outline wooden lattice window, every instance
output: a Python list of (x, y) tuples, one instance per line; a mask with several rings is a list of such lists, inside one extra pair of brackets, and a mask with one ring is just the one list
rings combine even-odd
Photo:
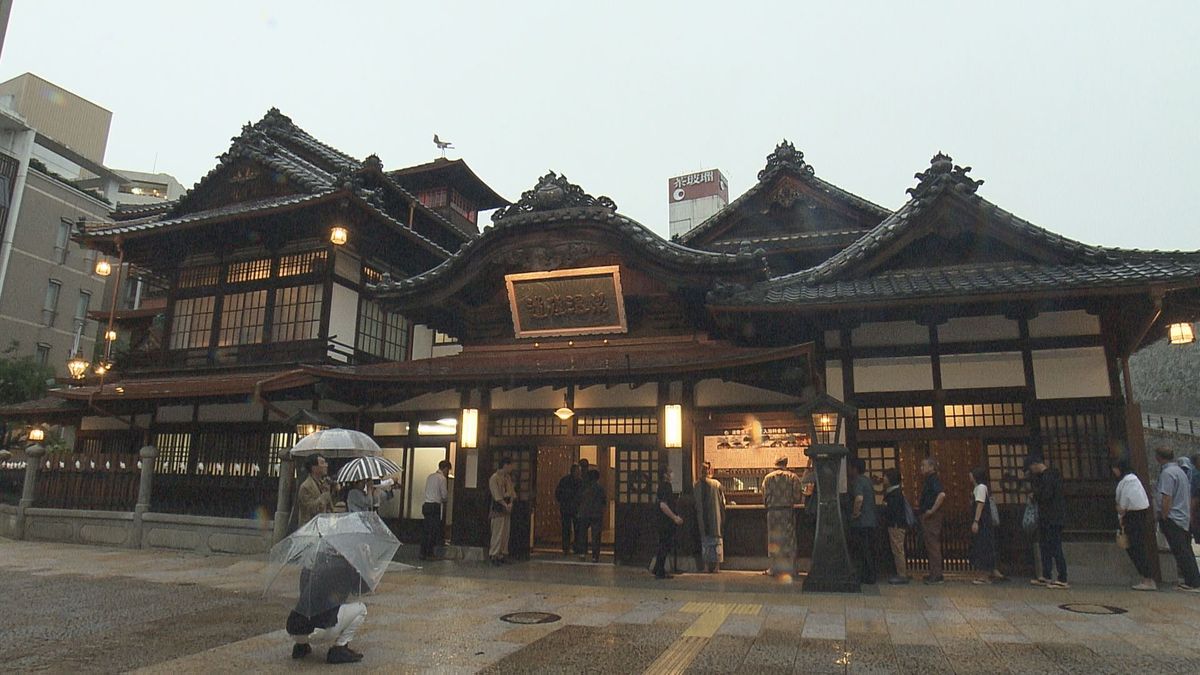
[(549, 413), (515, 413), (515, 414), (493, 415), (493, 435), (500, 436), (552, 436), (569, 434), (569, 422), (561, 420)]
[(653, 435), (658, 433), (658, 418), (654, 415), (616, 415), (594, 414), (581, 414), (577, 416), (577, 433), (583, 435)]
[(1023, 404), (1018, 402), (1008, 403), (962, 404), (948, 404), (944, 406), (944, 410), (947, 428), (977, 427), (1008, 426), (1023, 426), (1025, 422)]
[(532, 499), (534, 487), (534, 464), (535, 450), (525, 448), (503, 449), (496, 456), (498, 468), (498, 459), (508, 457), (512, 459), (514, 467), (510, 475), (514, 485), (514, 489), (518, 500), (527, 501)]
[(1079, 413), (1077, 414), (1045, 415), (1040, 417), (1041, 438), (1044, 456), (1052, 466), (1057, 466), (1065, 479), (1108, 479), (1107, 433), (1104, 414), (1098, 413)]
[(280, 459), (293, 447), (298, 440), (297, 435), (294, 431), (271, 433), (269, 441), (269, 454), (267, 462), (267, 475), (273, 477), (279, 477)]
[(158, 433), (155, 437), (155, 446), (158, 451), (155, 467), (155, 473), (164, 474), (187, 474), (189, 470), (189, 462), (191, 438), (191, 433)]
[(1022, 479), (1024, 457), (1029, 453), (1026, 443), (1000, 442), (990, 442), (985, 444), (990, 487), (996, 504), (1019, 504), (1024, 502), (1029, 490), (1028, 483)]
[(280, 278), (319, 272), (326, 258), (326, 252), (321, 250), (281, 256), (278, 275)]
[(382, 272), (369, 266), (363, 266), (363, 272), (364, 278), (371, 283), (378, 283), (382, 281)]
[(880, 445), (882, 446), (858, 447), (856, 456), (864, 461), (867, 474), (871, 477), (875, 492), (877, 502), (881, 502), (883, 493), (882, 478), (884, 470), (892, 468), (899, 468), (898, 461), (898, 448), (894, 445)]
[(398, 313), (385, 311), (374, 301), (362, 299), (356, 341), (356, 348), (366, 353), (392, 361), (400, 361), (408, 358), (409, 322), (404, 316)]
[(209, 346), (214, 312), (215, 296), (204, 296), (203, 297), (179, 299), (175, 301), (170, 340), (170, 349), (178, 349), (205, 348)]
[(933, 406), (891, 406), (885, 407), (861, 408), (858, 414), (858, 428), (863, 431), (882, 430), (923, 429), (933, 428)]
[(273, 341), (281, 342), (317, 339), (320, 333), (322, 286), (318, 284), (299, 286), (276, 289), (276, 300), (273, 315)]
[(648, 449), (632, 449), (618, 448), (616, 455), (617, 462), (616, 499), (617, 503), (652, 503), (657, 489), (657, 480), (659, 460), (657, 451)]
[(264, 471), (263, 467), (267, 462), (267, 451), (262, 434), (255, 432), (212, 432), (207, 431), (194, 433), (191, 450), (195, 459), (194, 475), (217, 476), (260, 476)]
[(179, 278), (178, 287), (183, 289), (210, 286), (218, 284), (220, 270), (219, 265), (211, 264), (186, 268), (180, 271)]
[(222, 309), (218, 345), (222, 347), (247, 344), (256, 344), (262, 342), (266, 310), (267, 290), (258, 290), (249, 292), (230, 294), (224, 297)]
[(226, 277), (228, 283), (238, 283), (266, 279), (270, 277), (271, 263), (271, 258), (265, 258), (239, 262), (230, 264)]

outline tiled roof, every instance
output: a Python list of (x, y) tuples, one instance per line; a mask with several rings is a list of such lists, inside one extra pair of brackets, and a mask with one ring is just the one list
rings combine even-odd
[(848, 204), (853, 207), (881, 218), (887, 217), (892, 211), (842, 189), (815, 176), (812, 166), (803, 161), (803, 153), (797, 150), (785, 139), (767, 159), (767, 166), (758, 174), (758, 182), (743, 194), (694, 228), (678, 237), (680, 242), (686, 244), (718, 226), (740, 211), (745, 205), (769, 186), (777, 176), (786, 173), (796, 176), (834, 200)]
[(269, 211), (275, 209), (311, 202), (316, 202), (336, 193), (333, 189), (308, 194), (294, 194), (233, 203), (218, 207), (189, 213), (178, 217), (161, 219), (157, 216), (153, 216), (107, 224), (88, 224), (84, 231), (84, 236), (104, 236), (133, 233), (173, 226), (199, 223), (246, 214)]
[[(971, 167), (954, 166), (951, 157), (938, 153), (927, 170), (915, 176), (920, 179), (909, 202), (851, 245), (814, 267), (759, 283), (747, 289), (726, 288), (709, 298), (715, 306), (806, 305), (889, 300), (905, 298), (1044, 291), (1060, 289), (1105, 288), (1188, 279), (1200, 286), (1200, 252), (1159, 252), (1107, 248), (1085, 244), (1043, 229), (1002, 209), (975, 194), (981, 182), (966, 176)], [(921, 216), (940, 200), (946, 199), (984, 214), (988, 220), (1061, 259), (1057, 262), (988, 262), (899, 270), (856, 276), (860, 266), (921, 223)]]
[(101, 386), (83, 386), (54, 390), (51, 395), (64, 399), (75, 400), (126, 400), (212, 397), (253, 394), (257, 384), (262, 383), (262, 391), (275, 391), (311, 383), (313, 379), (299, 370), (286, 371), (242, 373), (226, 373), (156, 378), (132, 379), (107, 383)]
[(834, 230), (805, 232), (783, 235), (764, 236), (758, 237), (752, 236), (734, 240), (717, 241), (705, 245), (705, 250), (722, 251), (730, 251), (753, 250), (761, 248), (767, 251), (799, 249), (822, 248), (847, 245), (859, 239), (863, 234), (863, 230)]
[(0, 418), (28, 418), (41, 415), (50, 416), (74, 413), (82, 409), (78, 403), (65, 400), (52, 395), (39, 399), (0, 406)]
[(534, 348), (528, 345), (508, 349), (467, 351), (452, 356), (359, 366), (302, 366), (305, 372), (318, 377), (366, 382), (452, 383), (461, 382), (545, 381), (568, 376), (576, 378), (593, 377), (621, 379), (630, 375), (707, 372), (743, 367), (789, 359), (811, 353), (811, 344), (769, 348), (738, 347), (727, 342), (700, 339), (689, 341), (614, 344), (588, 347), (550, 347)]
[(472, 264), (496, 241), (517, 230), (539, 230), (543, 226), (568, 222), (592, 222), (602, 224), (665, 263), (710, 270), (751, 271), (764, 279), (768, 273), (766, 258), (761, 252), (720, 253), (692, 249), (664, 239), (636, 221), (616, 213), (607, 197), (596, 199), (582, 193), (577, 186), (566, 184), (565, 179), (551, 173), (541, 179), (538, 187), (567, 185), (580, 195), (600, 205), (540, 208), (536, 198), (527, 196), (537, 193), (538, 189), (527, 192), (520, 202), (509, 207), (509, 211), (494, 218), (494, 224), (475, 239), (466, 243), (443, 263), (419, 275), (400, 280), (385, 276), (384, 281), (371, 287), (376, 292), (410, 295), (435, 284)]
[(710, 294), (710, 304), (717, 307), (788, 306), (806, 306), (866, 302), (886, 302), (903, 299), (974, 295), (1011, 294), (1092, 289), (1099, 291), (1125, 286), (1186, 280), (1200, 287), (1200, 254), (1195, 254), (1193, 262), (1170, 259), (1064, 265), (997, 263), (892, 271), (859, 279), (823, 281), (804, 280), (797, 274), (757, 284), (751, 288), (722, 295)]
[[(337, 190), (349, 191), (393, 222), (399, 222), (395, 217), (387, 214), (382, 191), (390, 191), (412, 204), (414, 208), (462, 241), (470, 240), (471, 235), (462, 231), (439, 214), (422, 205), (413, 195), (383, 172), (378, 158), (373, 155), (361, 161), (315, 139), (273, 107), (258, 123), (245, 125), (215, 167), (175, 202), (138, 209), (120, 209), (113, 214), (118, 221), (138, 220), (138, 231), (191, 222), (218, 214), (221, 209), (208, 209), (195, 214), (183, 213), (195, 194), (226, 166), (239, 159), (250, 159), (278, 172), (306, 193), (281, 199), (298, 199), (323, 196)], [(273, 208), (280, 205), (269, 200), (256, 200), (222, 207), (225, 215), (252, 213), (257, 208)], [(405, 230), (414, 238), (445, 253), (444, 249), (406, 226)], [(86, 235), (104, 235), (118, 232), (102, 228), (87, 228)]]

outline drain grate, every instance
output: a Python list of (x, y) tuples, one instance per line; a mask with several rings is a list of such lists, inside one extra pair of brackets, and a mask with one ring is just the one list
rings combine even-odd
[(561, 620), (561, 616), (552, 613), (542, 612), (517, 612), (504, 615), (500, 617), (501, 620), (509, 623), (520, 624), (542, 624), (555, 622)]
[(1120, 607), (1105, 605), (1086, 603), (1069, 603), (1067, 604), (1059, 605), (1059, 608), (1070, 612), (1095, 615), (1117, 615), (1127, 613), (1128, 610)]

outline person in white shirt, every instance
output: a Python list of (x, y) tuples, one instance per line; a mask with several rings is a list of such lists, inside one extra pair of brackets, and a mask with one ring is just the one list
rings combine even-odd
[(423, 533), (419, 558), (423, 560), (433, 560), (436, 547), (441, 544), (444, 538), (443, 512), (449, 496), (448, 487), (448, 476), (452, 466), (448, 460), (442, 460), (438, 466), (438, 470), (427, 477), (424, 493), (424, 502), (422, 507), (423, 525)]
[(1140, 480), (1133, 471), (1129, 460), (1122, 458), (1112, 462), (1111, 469), (1114, 476), (1119, 479), (1115, 493), (1116, 508), (1120, 525), (1127, 538), (1128, 544), (1126, 551), (1142, 579), (1139, 583), (1132, 586), (1133, 590), (1146, 591), (1157, 590), (1149, 562), (1146, 557), (1145, 538), (1150, 530), (1150, 505), (1148, 496)]

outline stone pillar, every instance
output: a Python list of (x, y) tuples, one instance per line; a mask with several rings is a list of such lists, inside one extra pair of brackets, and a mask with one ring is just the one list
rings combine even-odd
[(147, 444), (138, 451), (141, 462), (139, 488), (138, 495), (133, 514), (132, 528), (128, 542), (130, 548), (141, 548), (143, 536), (143, 515), (150, 510), (154, 473), (158, 451), (156, 447)]
[(35, 444), (26, 448), (25, 452), (26, 460), (25, 473), (21, 499), (18, 504), (16, 539), (24, 539), (26, 526), (26, 510), (33, 505), (36, 499), (36, 491), (37, 479), (42, 460), (46, 453), (45, 447)]
[(802, 587), (802, 592), (862, 592), (857, 573), (849, 555), (838, 494), (838, 478), (841, 462), (850, 452), (842, 445), (814, 444), (805, 451), (812, 460), (817, 474), (817, 519), (811, 567)]
[(156, 447), (147, 444), (138, 451), (141, 461), (141, 468), (139, 488), (135, 512), (139, 514), (147, 512), (150, 508), (154, 470), (158, 451)]
[(274, 518), (273, 538), (271, 543), (277, 543), (287, 536), (290, 519), (290, 503), (294, 474), (294, 462), (289, 452), (285, 453), (281, 458), (280, 462), (276, 512)]

